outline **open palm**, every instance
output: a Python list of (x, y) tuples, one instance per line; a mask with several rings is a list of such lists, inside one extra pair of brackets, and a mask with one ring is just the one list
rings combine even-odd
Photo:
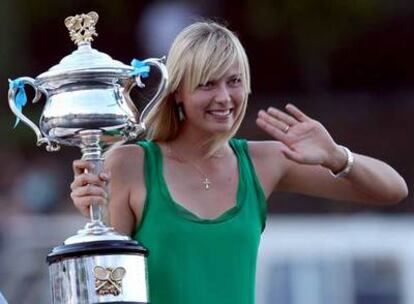
[(266, 111), (260, 111), (257, 120), (257, 125), (275, 139), (281, 141), (285, 146), (283, 153), (290, 159), (299, 163), (314, 165), (323, 165), (328, 162), (330, 154), (338, 147), (328, 132), (322, 124), (315, 120), (310, 118), (296, 107), (288, 103), (285, 112), (279, 110), (271, 107)]

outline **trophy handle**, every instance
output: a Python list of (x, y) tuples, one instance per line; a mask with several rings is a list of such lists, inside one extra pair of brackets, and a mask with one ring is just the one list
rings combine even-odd
[[(16, 105), (16, 96), (19, 89), (18, 87), (10, 87), (8, 92), (8, 96), (9, 106), (12, 111), (15, 115), (20, 120), (34, 131), (36, 135), (37, 139), (37, 145), (39, 146), (46, 143), (46, 150), (50, 152), (54, 152), (60, 150), (60, 146), (55, 142), (48, 139), (47, 137), (43, 136), (38, 126), (34, 123), (22, 113)], [(48, 98), (48, 92), (42, 88), (37, 86), (34, 79), (29, 77), (21, 77), (14, 80), (14, 81), (22, 83), (25, 85), (27, 84), (31, 86), (35, 89), (35, 96), (32, 101), (32, 103), (36, 103), (41, 97), (42, 93)]]
[[(159, 100), (162, 95), (163, 94), (168, 83), (168, 73), (166, 68), (164, 64), (165, 60), (165, 56), (161, 58), (149, 58), (142, 61), (145, 65), (146, 64), (154, 66), (159, 69), (161, 75), (161, 79), (156, 93), (153, 97), (147, 104), (142, 111), (139, 117), (139, 123), (137, 127), (140, 129), (145, 130), (146, 128), (144, 121), (146, 116)], [(141, 76), (139, 75), (135, 77), (135, 82), (133, 86), (136, 85), (140, 88), (144, 88), (145, 84), (141, 80)]]

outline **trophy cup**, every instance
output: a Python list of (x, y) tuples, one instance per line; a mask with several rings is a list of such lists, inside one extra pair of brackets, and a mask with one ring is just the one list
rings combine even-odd
[[(133, 60), (132, 66), (126, 65), (91, 47), (91, 42), (96, 35), (95, 26), (99, 16), (96, 12), (67, 17), (65, 23), (72, 39), (78, 47), (74, 52), (62, 59), (59, 63), (35, 78), (21, 77), (11, 81), (8, 96), (10, 108), (16, 116), (36, 133), (38, 145), (46, 144), (47, 151), (58, 151), (61, 145), (77, 146), (81, 148), (82, 158), (94, 164), (93, 173), (99, 174), (103, 166), (103, 151), (117, 144), (134, 139), (145, 132), (145, 118), (151, 108), (160, 101), (167, 84), (167, 72), (162, 59)], [(119, 234), (105, 223), (106, 207), (93, 202), (90, 209), (90, 222), (75, 235), (65, 240), (63, 244), (52, 249), (47, 257), (52, 291), (52, 299), (54, 304), (119, 303), (141, 304), (149, 302), (148, 295), (146, 259), (148, 252), (146, 248), (126, 235)], [(140, 113), (129, 96), (130, 91), (134, 86), (145, 87), (141, 79), (148, 76), (150, 66), (158, 68), (161, 75), (157, 92)], [(34, 104), (43, 95), (47, 98), (38, 126), (21, 113), (21, 108), (25, 101), (24, 85), (31, 85), (35, 90)]]

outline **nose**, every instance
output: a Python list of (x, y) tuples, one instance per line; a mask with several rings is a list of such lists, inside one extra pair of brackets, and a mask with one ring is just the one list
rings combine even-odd
[(217, 86), (217, 88), (215, 96), (215, 101), (221, 103), (226, 103), (231, 101), (231, 98), (229, 88), (228, 88), (226, 83), (221, 83), (221, 84)]

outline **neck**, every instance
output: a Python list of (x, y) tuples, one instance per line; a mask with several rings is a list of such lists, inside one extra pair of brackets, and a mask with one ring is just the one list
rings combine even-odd
[[(185, 158), (190, 160), (206, 158), (208, 154), (212, 147), (212, 134), (201, 133), (194, 129), (186, 128), (183, 126), (178, 136), (173, 140), (169, 143), (171, 148), (177, 153), (182, 156), (185, 156)], [(222, 145), (214, 155), (219, 156), (224, 154), (228, 146), (227, 144)]]

